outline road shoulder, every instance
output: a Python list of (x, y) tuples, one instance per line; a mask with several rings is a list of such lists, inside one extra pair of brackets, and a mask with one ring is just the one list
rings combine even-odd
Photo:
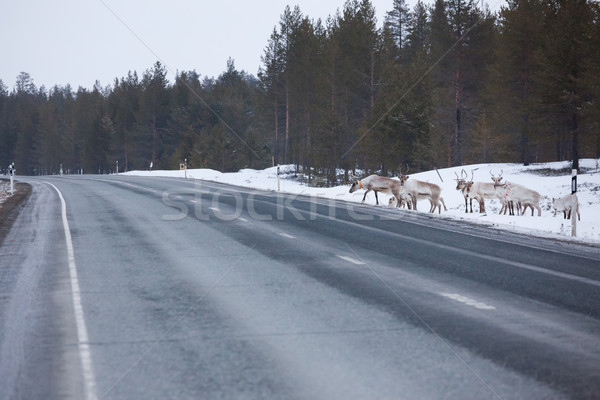
[[(25, 203), (31, 194), (32, 188), (30, 184), (19, 182), (15, 182), (15, 192), (12, 196), (8, 195), (4, 199), (0, 199), (5, 201), (0, 202), (0, 247), (8, 234), (14, 222), (17, 218)], [(0, 179), (0, 185), (1, 185), (9, 181), (4, 179)]]

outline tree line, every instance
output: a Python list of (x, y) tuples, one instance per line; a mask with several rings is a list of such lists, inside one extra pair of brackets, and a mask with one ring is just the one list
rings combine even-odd
[(105, 88), (97, 84), (91, 89), (56, 86), (50, 89), (36, 87), (30, 74), (20, 73), (12, 91), (0, 80), (0, 161), (7, 165), (13, 160), (20, 174), (52, 174), (60, 172), (106, 173), (114, 170), (117, 160), (121, 170), (156, 168), (178, 168), (185, 158), (190, 167), (234, 171), (244, 168), (262, 168), (276, 164), (294, 164), (335, 184), (337, 171), (359, 169), (393, 175), (401, 163), (418, 170), (483, 162), (508, 162), (525, 163), (600, 157), (600, 8), (597, 2), (582, 0), (510, 0), (496, 14), (472, 0), (436, 0), (431, 6), (420, 1), (410, 10), (404, 0), (395, 0), (381, 28), (377, 27), (374, 9), (369, 0), (348, 0), (339, 11), (322, 22), (303, 14), (299, 7), (286, 7), (268, 39), (257, 76), (238, 70), (230, 58), (226, 71), (216, 78), (202, 77), (195, 71), (176, 72), (174, 82), (167, 80), (168, 70), (159, 61), (140, 75), (134, 70)]

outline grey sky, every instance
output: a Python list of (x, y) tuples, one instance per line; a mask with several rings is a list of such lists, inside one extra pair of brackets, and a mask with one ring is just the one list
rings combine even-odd
[[(313, 19), (325, 19), (343, 7), (344, 0), (298, 0), (289, 2), (280, 0), (237, 1), (149, 0), (20, 0), (16, 1), (3, 1), (0, 7), (0, 78), (11, 91), (21, 70), (28, 72), (38, 87), (70, 84), (75, 91), (80, 86), (90, 89), (98, 79), (102, 86), (112, 85), (116, 77), (120, 78), (127, 75), (128, 71), (137, 71), (139, 75), (159, 60), (169, 69), (169, 80), (173, 81), (175, 71), (195, 70), (202, 76), (216, 77), (224, 71), (229, 57), (234, 58), (237, 69), (256, 75), (260, 64), (260, 59), (274, 26), (278, 24), (285, 6), (298, 4), (303, 13)], [(393, 0), (372, 0), (380, 27), (386, 12), (392, 9)], [(409, 5), (417, 2), (408, 0)]]

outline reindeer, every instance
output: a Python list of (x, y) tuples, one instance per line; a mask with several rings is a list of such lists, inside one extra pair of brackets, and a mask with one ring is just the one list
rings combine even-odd
[(351, 175), (352, 180), (352, 184), (349, 192), (352, 193), (360, 189), (367, 189), (363, 197), (362, 202), (363, 204), (365, 202), (366, 196), (370, 191), (375, 191), (376, 205), (379, 205), (378, 200), (378, 192), (393, 194), (397, 201), (397, 207), (401, 207), (402, 199), (401, 195), (402, 189), (400, 181), (390, 178), (380, 176), (373, 174), (359, 181), (354, 175)]
[[(552, 204), (554, 211), (555, 216), (557, 211), (563, 211), (564, 219), (571, 219), (571, 213), (574, 208), (577, 215), (578, 220), (580, 220), (580, 216), (578, 199), (576, 194), (570, 194), (560, 198), (556, 199), (552, 198)], [(566, 214), (568, 210), (568, 215)]]
[(423, 199), (429, 199), (431, 206), (429, 212), (434, 213), (436, 208), (438, 208), (441, 215), (441, 205), (443, 205), (446, 212), (447, 210), (445, 203), (441, 196), (441, 188), (437, 185), (432, 183), (419, 181), (414, 179), (410, 181), (407, 174), (410, 168), (406, 164), (406, 173), (403, 173), (401, 169), (398, 170), (400, 181), (402, 186), (406, 192), (411, 198), (414, 210), (417, 210), (417, 201)]
[[(399, 207), (403, 208), (406, 203), (406, 206), (409, 210), (413, 208), (412, 196), (403, 191), (401, 194), (402, 203)], [(397, 206), (397, 200), (395, 197), (391, 197), (388, 202), (388, 207), (393, 207)], [(425, 196), (419, 195), (418, 201), (419, 200), (428, 199), (430, 202), (431, 207), (435, 207), (433, 202), (429, 196)], [(437, 207), (439, 206), (439, 202), (436, 206)], [(439, 199), (443, 200), (442, 198)]]
[[(524, 186), (509, 182), (499, 185), (499, 187), (505, 190), (507, 201), (513, 201), (517, 202), (517, 205), (523, 205), (523, 212), (519, 215), (525, 215), (526, 207), (531, 207), (532, 217), (534, 214), (534, 208), (538, 210), (538, 216), (541, 216), (541, 208), (539, 204), (541, 197), (539, 193)], [(520, 207), (518, 207), (517, 214), (520, 212)]]
[[(494, 183), (494, 187), (497, 192), (497, 196), (500, 201), (502, 206), (498, 214), (502, 214), (504, 210), (505, 216), (508, 209), (510, 215), (514, 215), (514, 202), (510, 196), (510, 188), (505, 189), (501, 181), (502, 181), (503, 170), (501, 170), (500, 175), (497, 177), (490, 171), (491, 178)], [(521, 209), (521, 204), (517, 202), (517, 213), (519, 213)]]
[(466, 181), (464, 184), (463, 195), (464, 193), (465, 198), (474, 199), (479, 202), (480, 213), (485, 213), (485, 199), (497, 199), (498, 197), (497, 191), (494, 183), (480, 182), (473, 182), (474, 174), (474, 170), (472, 170), (472, 176), (471, 181)]
[[(456, 190), (460, 190), (465, 200), (465, 213), (468, 213), (468, 199), (464, 190), (468, 181), (466, 180), (468, 176), (466, 171), (463, 168), (461, 171), (461, 175), (460, 178), (456, 172), (455, 172), (457, 184)], [(471, 214), (473, 212), (472, 205), (472, 198), (470, 198), (470, 210)]]
[(397, 207), (402, 208), (407, 207), (409, 210), (412, 209), (412, 198), (403, 191), (400, 196), (401, 200), (400, 205), (398, 205), (398, 201), (395, 197), (391, 197), (388, 202), (388, 207)]

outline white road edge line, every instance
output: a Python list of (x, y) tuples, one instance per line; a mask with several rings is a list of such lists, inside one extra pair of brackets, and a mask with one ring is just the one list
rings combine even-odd
[(442, 296), (473, 307), (484, 310), (493, 310), (497, 308), (487, 304), (456, 293), (438, 293)]
[(51, 183), (46, 182), (55, 189), (59, 196), (61, 202), (62, 212), (62, 220), (64, 229), (67, 251), (73, 304), (77, 330), (79, 354), (82, 368), (82, 372), (85, 388), (86, 399), (91, 400), (97, 399), (96, 388), (96, 383), (91, 356), (89, 341), (82, 304), (73, 247), (71, 235), (66, 212), (66, 203), (62, 194), (58, 188)]
[(339, 255), (335, 255), (339, 258), (357, 265), (365, 265), (365, 262), (347, 256)]

